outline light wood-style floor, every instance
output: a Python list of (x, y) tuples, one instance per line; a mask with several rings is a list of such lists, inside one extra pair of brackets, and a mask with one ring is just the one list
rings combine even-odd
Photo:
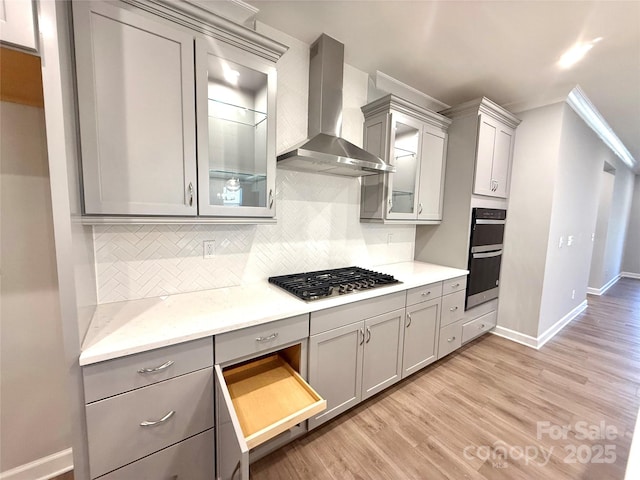
[[(493, 335), (486, 335), (325, 425), (257, 462), (251, 468), (252, 480), (434, 479), (549, 480), (623, 479), (640, 397), (640, 280), (622, 279), (602, 297), (588, 296), (589, 308), (539, 351), (512, 342)], [(601, 426), (617, 429), (614, 438), (583, 438), (588, 426)], [(565, 438), (553, 439), (548, 432), (558, 433), (562, 426), (569, 426)], [(539, 436), (538, 422), (547, 427)], [(55, 480), (74, 480), (70, 475)]]
[[(623, 479), (640, 397), (640, 280), (622, 279), (602, 297), (588, 296), (589, 308), (539, 351), (518, 344), (493, 335), (486, 335), (313, 432), (252, 465), (252, 480), (321, 479), (503, 479), (508, 480)], [(618, 433), (609, 432), (609, 438), (584, 439), (587, 428), (593, 425), (598, 431), (616, 427)], [(550, 439), (549, 431), (559, 433), (561, 426), (569, 426), (566, 438)], [(548, 427), (538, 435), (538, 421), (541, 427)], [(542, 459), (550, 453), (548, 464)], [(530, 462), (520, 455), (529, 454)]]

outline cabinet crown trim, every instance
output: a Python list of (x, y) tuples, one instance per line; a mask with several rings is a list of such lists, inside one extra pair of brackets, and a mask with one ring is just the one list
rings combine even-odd
[(170, 0), (122, 0), (123, 2), (149, 12), (194, 31), (201, 33), (259, 56), (274, 63), (287, 51), (289, 47), (256, 32), (248, 28), (216, 15), (195, 4), (185, 1), (178, 2)]
[(436, 127), (446, 131), (452, 120), (442, 115), (422, 107), (392, 94), (389, 94), (365, 105), (360, 108), (366, 118), (380, 113), (384, 113), (393, 110), (417, 119), (425, 123)]
[(461, 104), (457, 106), (438, 112), (452, 119), (478, 113), (479, 112), (490, 116), (512, 128), (516, 128), (522, 121), (510, 112), (491, 100), (485, 97), (481, 97)]

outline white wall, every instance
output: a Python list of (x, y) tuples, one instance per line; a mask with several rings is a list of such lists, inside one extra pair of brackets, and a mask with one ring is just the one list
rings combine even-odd
[[(268, 276), (352, 265), (370, 266), (412, 260), (414, 254), (415, 226), (387, 226), (359, 223), (360, 179), (289, 171), (278, 168), (276, 178), (276, 204), (277, 224), (249, 225), (95, 226), (94, 231), (99, 303), (104, 303), (236, 285), (265, 280)], [(308, 58), (310, 46), (264, 25), (258, 25), (258, 31), (290, 47), (278, 63), (277, 134), (277, 152), (307, 139)], [(359, 107), (367, 102), (368, 75), (345, 64), (343, 111), (343, 137), (358, 145), (362, 145), (363, 117)], [(216, 258), (204, 260), (202, 256), (203, 240), (215, 240)]]
[(2, 102), (0, 106), (0, 185), (1, 197), (0, 230), (1, 307), (0, 367), (0, 471), (6, 471), (68, 448), (71, 443), (66, 370), (64, 360), (56, 270), (51, 201), (45, 139), (44, 111), (40, 108)]
[[(584, 302), (586, 297), (593, 246), (591, 235), (595, 231), (601, 173), (606, 162), (616, 169), (607, 236), (612, 235), (611, 246), (606, 245), (602, 271), (614, 276), (619, 273), (622, 250), (620, 243), (624, 238), (630, 205), (633, 175), (613, 153), (567, 104), (561, 103), (517, 114), (523, 120), (517, 131), (501, 279), (498, 325), (534, 338), (538, 338)], [(573, 237), (572, 246), (567, 245), (569, 235)]]
[(501, 274), (498, 325), (533, 337), (537, 336), (544, 276), (545, 260), (547, 255), (550, 221), (558, 161), (564, 104), (560, 103), (517, 114), (522, 121), (517, 130), (515, 143)]
[[(565, 104), (562, 127), (561, 140), (551, 216), (544, 276), (544, 282), (538, 331), (540, 335), (579, 305), (586, 299), (587, 287), (593, 247), (591, 236), (595, 229), (598, 204), (598, 188), (605, 161), (612, 162), (614, 154), (569, 106)], [(572, 245), (568, 246), (568, 236), (574, 237)], [(564, 239), (560, 248), (560, 237)]]
[(602, 281), (608, 228), (611, 211), (615, 180), (615, 171), (602, 170), (601, 175), (600, 186), (598, 192), (598, 206), (596, 224), (593, 243), (593, 252), (591, 262), (589, 280), (589, 286), (592, 288), (599, 288), (603, 285)]
[(632, 273), (640, 276), (640, 175), (636, 175), (634, 185), (633, 198), (625, 244), (625, 252), (623, 266), (622, 268), (624, 272)]

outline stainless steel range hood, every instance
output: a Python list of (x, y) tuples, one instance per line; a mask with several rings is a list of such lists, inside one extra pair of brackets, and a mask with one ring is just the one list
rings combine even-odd
[(277, 166), (298, 171), (311, 171), (319, 173), (353, 177), (378, 174), (388, 172), (395, 172), (395, 167), (346, 140), (341, 138), (342, 122), (342, 97), (344, 54), (344, 45), (323, 33), (311, 46), (310, 50), (308, 140), (277, 157)]

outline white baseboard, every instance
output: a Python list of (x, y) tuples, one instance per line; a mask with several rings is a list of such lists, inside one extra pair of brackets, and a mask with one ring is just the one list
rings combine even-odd
[(538, 336), (537, 341), (537, 349), (539, 349), (552, 338), (568, 324), (587, 308), (587, 300), (583, 300), (580, 304), (563, 317), (548, 329), (541, 335)]
[(496, 326), (491, 332), (491, 333), (496, 335), (518, 343), (522, 344), (531, 348), (537, 348), (537, 339), (534, 337), (500, 326)]
[(72, 449), (70, 448), (4, 472), (0, 472), (0, 480), (47, 480), (67, 472), (73, 469), (73, 464)]
[(626, 278), (640, 279), (640, 273), (626, 272), (622, 272), (621, 271), (620, 276)]
[(535, 349), (539, 349), (545, 344), (575, 318), (587, 308), (587, 301), (585, 300), (563, 317), (543, 333), (536, 338), (501, 326), (496, 326), (491, 333)]
[[(620, 273), (600, 288), (596, 288), (588, 287), (587, 289), (587, 294), (598, 295), (598, 296), (602, 295), (611, 287), (623, 276), (622, 273)], [(639, 276), (636, 278), (640, 278), (640, 274)]]

